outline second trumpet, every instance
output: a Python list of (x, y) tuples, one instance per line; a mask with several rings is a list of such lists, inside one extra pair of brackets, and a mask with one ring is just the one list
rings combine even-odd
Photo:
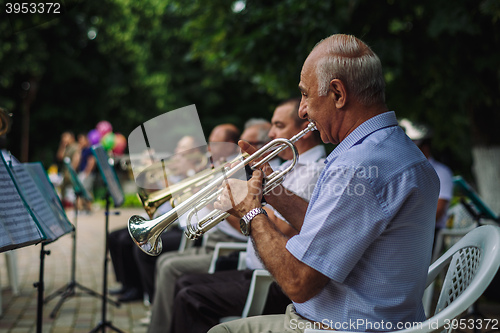
[[(196, 212), (201, 208), (216, 200), (217, 196), (222, 192), (221, 186), (225, 180), (235, 175), (255, 160), (260, 159), (259, 161), (252, 165), (251, 170), (258, 168), (272, 159), (285, 149), (291, 148), (293, 155), (292, 163), (285, 170), (275, 171), (264, 179), (264, 193), (267, 193), (282, 182), (284, 176), (294, 168), (298, 158), (298, 152), (293, 144), (309, 132), (316, 130), (315, 124), (310, 123), (306, 128), (288, 140), (281, 138), (273, 140), (233, 167), (224, 169), (223, 172), (204, 187), (171, 210), (163, 215), (151, 220), (149, 220), (137, 215), (132, 216), (128, 222), (128, 230), (133, 240), (145, 253), (155, 256), (160, 254), (162, 250), (162, 244), (160, 235), (182, 215), (190, 211)], [(226, 218), (229, 213), (221, 211), (215, 210), (199, 221), (196, 226), (189, 223), (186, 232), (187, 237), (194, 239), (197, 238)]]

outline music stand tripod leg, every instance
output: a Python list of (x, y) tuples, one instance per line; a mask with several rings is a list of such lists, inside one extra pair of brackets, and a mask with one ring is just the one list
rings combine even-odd
[[(103, 272), (103, 281), (102, 304), (102, 309), (101, 316), (102, 314), (101, 322), (93, 329), (89, 332), (96, 332), (101, 329), (103, 333), (105, 333), (105, 328), (108, 327), (115, 331), (120, 332), (124, 332), (112, 325), (112, 323), (106, 319), (107, 309), (107, 303), (108, 299), (105, 295), (107, 294), (107, 275), (108, 257), (109, 243), (108, 245), (109, 225), (109, 217), (110, 195), (109, 190), (107, 190), (105, 197), (106, 204), (105, 213), (105, 246)], [(121, 304), (117, 302), (118, 306)]]
[(34, 287), (37, 288), (38, 294), (37, 305), (37, 309), (36, 332), (38, 333), (42, 333), (43, 311), (43, 304), (44, 282), (44, 272), (45, 256), (50, 255), (50, 251), (45, 250), (45, 245), (42, 241), (41, 245), (40, 260), (39, 281), (34, 283)]
[[(44, 303), (45, 305), (51, 300), (61, 294), (61, 297), (56, 305), (50, 314), (50, 318), (55, 318), (58, 311), (64, 302), (69, 298), (77, 295), (74, 289), (78, 288), (84, 291), (85, 293), (95, 297), (103, 297), (99, 293), (89, 288), (82, 285), (76, 281), (76, 235), (78, 216), (78, 199), (81, 196), (76, 192), (76, 196), (74, 204), (75, 210), (75, 215), (74, 228), (72, 234), (73, 243), (72, 248), (71, 280), (67, 285), (60, 288), (50, 295), (45, 298)], [(110, 303), (116, 306), (119, 306), (119, 303), (109, 299)]]

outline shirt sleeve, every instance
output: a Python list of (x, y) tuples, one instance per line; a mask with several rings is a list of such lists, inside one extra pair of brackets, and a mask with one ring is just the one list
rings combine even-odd
[(450, 200), (451, 200), (453, 193), (453, 175), (451, 171), (451, 170), (446, 167), (443, 166), (435, 169), (440, 181), (440, 186), (439, 199)]
[(289, 240), (287, 244), (287, 250), (299, 260), (337, 282), (341, 284), (376, 238), (385, 230), (388, 222), (382, 199), (375, 194), (368, 178), (360, 172), (349, 167), (340, 167), (333, 171), (328, 171), (321, 175), (311, 201), (300, 233)]

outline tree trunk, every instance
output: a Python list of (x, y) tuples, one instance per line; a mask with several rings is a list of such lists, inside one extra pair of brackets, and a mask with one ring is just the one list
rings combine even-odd
[(476, 146), (472, 148), (473, 160), (473, 166), (472, 170), (475, 178), (478, 192), (480, 196), (495, 214), (500, 215), (500, 145), (492, 146), (487, 147), (483, 146)]
[(21, 154), (20, 161), (24, 163), (29, 162), (29, 144), (30, 122), (30, 109), (35, 99), (37, 93), (38, 85), (38, 80), (32, 77), (27, 81), (22, 83), (22, 95), (23, 99), (21, 109), (22, 107), (22, 119)]

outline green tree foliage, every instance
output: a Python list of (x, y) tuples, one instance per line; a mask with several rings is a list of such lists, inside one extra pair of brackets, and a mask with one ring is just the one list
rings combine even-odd
[(9, 137), (9, 148), (19, 157), (23, 121), (26, 117), (22, 107), (30, 92), (33, 102), (30, 106), (30, 160), (41, 160), (51, 164), (60, 135), (65, 130), (88, 132), (101, 120), (111, 121), (115, 132), (120, 132), (127, 136), (133, 128), (162, 113), (191, 104), (196, 104), (207, 135), (213, 126), (222, 122), (232, 122), (241, 127), (246, 119), (255, 115), (269, 118), (275, 99), (238, 78), (226, 78), (218, 72), (205, 70), (199, 61), (187, 57), (190, 44), (177, 38), (184, 21), (170, 12), (165, 1), (148, 0), (144, 1), (114, 0), (98, 1), (81, 1), (68, 9), (64, 15), (39, 25), (40, 17), (33, 16), (32, 20), (25, 17), (3, 17), (0, 21), (0, 103), (14, 113), (14, 125)]
[[(259, 0), (142, 0), (106, 0), (102, 1), (79, 1), (59, 19), (0, 38), (0, 102), (17, 115), (21, 109), (23, 94), (22, 83), (31, 79), (38, 83), (36, 99), (31, 108), (32, 142), (53, 142), (63, 128), (90, 129), (101, 119), (108, 119), (125, 134), (140, 123), (160, 113), (195, 103), (207, 130), (221, 121), (231, 121), (241, 125), (249, 116), (268, 116), (277, 100), (298, 95), (297, 86), (303, 61), (318, 41), (334, 33), (354, 34), (368, 43), (381, 58), (387, 83), (387, 103), (398, 115), (429, 123), (435, 130), (434, 147), (457, 172), (467, 172), (471, 164), (470, 149), (473, 144), (495, 145), (500, 143), (496, 130), (500, 124), (499, 41), (500, 2), (496, 0), (424, 0), (420, 1), (400, 0), (267, 1)], [(9, 24), (0, 19), (0, 32)], [(46, 131), (56, 124), (56, 134)]]
[(334, 33), (349, 33), (360, 37), (376, 51), (383, 63), (387, 85), (387, 100), (389, 108), (397, 110), (399, 117), (407, 117), (430, 124), (435, 130), (434, 148), (445, 155), (445, 159), (459, 169), (469, 168), (471, 144), (500, 144), (500, 138), (495, 133), (500, 123), (500, 85), (499, 28), (500, 2), (491, 0), (480, 1), (470, 0), (381, 1), (361, 0), (312, 1), (290, 0), (273, 2), (258, 0), (237, 1), (225, 0), (213, 1), (172, 1), (176, 12), (187, 18), (182, 30), (182, 37), (191, 44), (189, 55), (202, 61), (207, 67), (223, 71), (226, 75), (242, 77), (264, 89), (273, 96), (284, 97), (294, 93), (299, 79), (301, 64), (316, 42)]

